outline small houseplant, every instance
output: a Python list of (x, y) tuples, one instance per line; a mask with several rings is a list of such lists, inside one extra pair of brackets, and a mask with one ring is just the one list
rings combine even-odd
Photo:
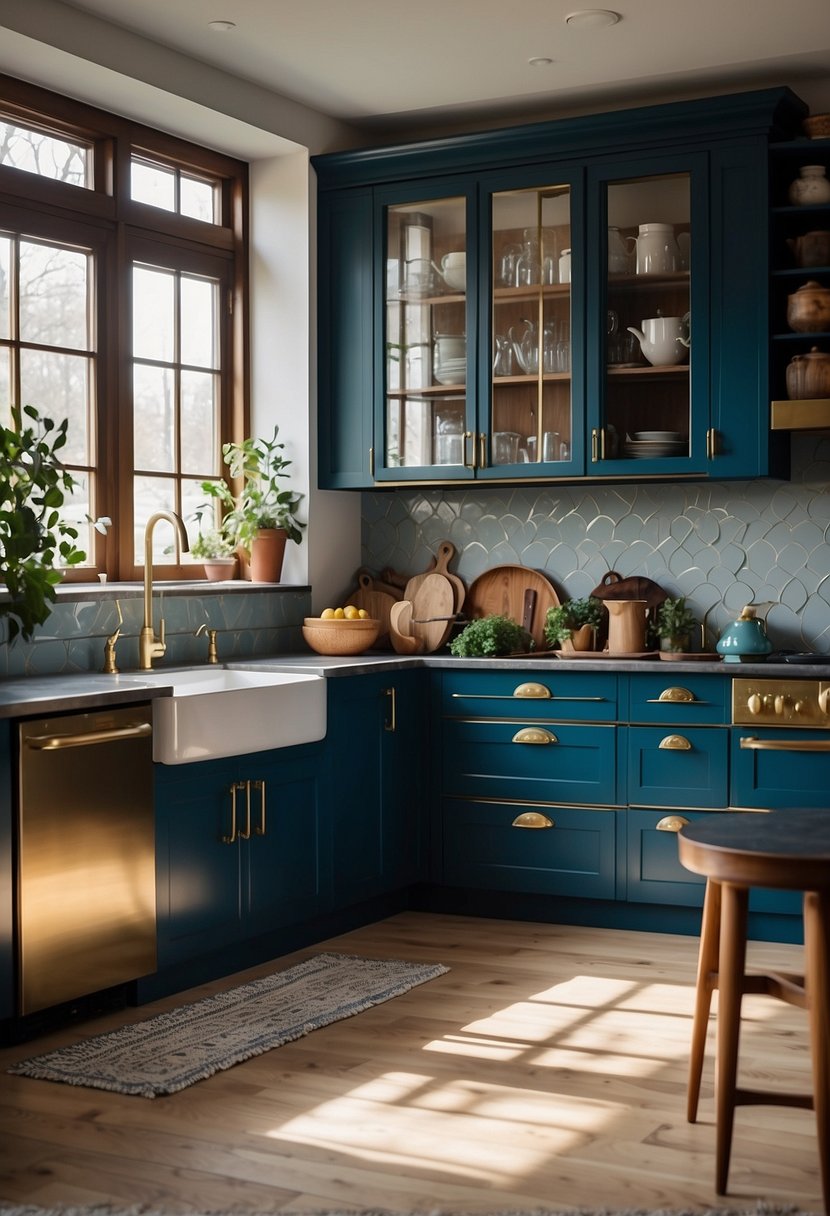
[(658, 640), (662, 650), (672, 652), (689, 652), (692, 633), (697, 627), (697, 619), (687, 606), (685, 596), (674, 599), (666, 599), (657, 609), (652, 631)]
[(546, 644), (552, 649), (558, 645), (564, 650), (587, 650), (593, 647), (595, 640), (595, 632), (602, 621), (602, 603), (599, 598), (592, 596), (568, 600), (562, 604), (549, 608), (546, 617), (544, 631)]
[(0, 598), (0, 616), (8, 619), (8, 638), (11, 642), (19, 635), (30, 641), (36, 626), (46, 621), (56, 598), (55, 588), (62, 578), (60, 567), (78, 565), (87, 555), (76, 546), (78, 531), (62, 519), (60, 511), (75, 485), (73, 478), (63, 467), (57, 454), (66, 442), (68, 419), (58, 424), (29, 405), (12, 408), (12, 427), (0, 426), (0, 582), (4, 584), (8, 598)]
[(511, 618), (497, 614), (491, 615), (471, 621), (450, 644), (450, 653), (456, 657), (492, 657), (530, 651), (534, 645), (533, 639), (528, 632)]
[(284, 443), (278, 441), (279, 428), (275, 426), (272, 438), (248, 438), (240, 443), (232, 442), (223, 445), (223, 456), (231, 477), (240, 487), (236, 495), (224, 480), (202, 482), (202, 490), (228, 510), (223, 521), (223, 531), (249, 560), (251, 580), (257, 582), (279, 581), (286, 540), (301, 544), (303, 524), (295, 517), (302, 495), (282, 485), (291, 462), (284, 455)]
[(228, 535), (222, 520), (216, 527), (216, 502), (202, 504), (192, 515), (198, 527), (198, 532), (190, 547), (190, 556), (203, 564), (206, 578), (210, 581), (226, 580), (235, 576), (237, 563), (234, 539)]

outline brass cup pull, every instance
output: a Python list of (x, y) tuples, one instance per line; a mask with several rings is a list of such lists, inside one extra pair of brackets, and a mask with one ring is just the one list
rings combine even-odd
[(558, 742), (558, 738), (545, 728), (537, 727), (523, 727), (513, 736), (512, 743), (535, 745), (543, 745), (554, 744)]
[(659, 702), (682, 703), (689, 703), (695, 700), (694, 694), (689, 690), (683, 687), (676, 686), (667, 688), (661, 692), (658, 698)]
[(675, 734), (665, 736), (658, 745), (659, 750), (692, 750), (692, 746), (688, 739), (681, 735)]
[(515, 698), (540, 699), (551, 699), (551, 692), (546, 686), (537, 682), (526, 682), (517, 686), (511, 695)]
[(682, 816), (678, 815), (667, 815), (660, 819), (655, 826), (655, 830), (677, 833), (691, 821)]
[(524, 812), (516, 817), (512, 822), (511, 826), (516, 828), (527, 829), (545, 829), (555, 827), (555, 823), (547, 816), (539, 812)]

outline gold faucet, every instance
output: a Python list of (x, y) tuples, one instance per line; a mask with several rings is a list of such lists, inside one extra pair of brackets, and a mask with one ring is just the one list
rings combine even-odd
[(198, 637), (206, 633), (208, 640), (208, 655), (207, 662), (210, 664), (218, 664), (218, 653), (216, 640), (218, 631), (215, 628), (211, 629), (204, 622), (195, 631), (194, 636)]
[(155, 634), (153, 624), (152, 600), (153, 586), (152, 559), (152, 536), (155, 525), (161, 520), (169, 521), (176, 531), (177, 553), (189, 551), (189, 542), (183, 521), (176, 513), (168, 511), (159, 511), (150, 516), (145, 526), (144, 603), (144, 623), (139, 636), (139, 669), (144, 670), (152, 669), (152, 658), (162, 656), (166, 651), (164, 618), (160, 617), (158, 638)]

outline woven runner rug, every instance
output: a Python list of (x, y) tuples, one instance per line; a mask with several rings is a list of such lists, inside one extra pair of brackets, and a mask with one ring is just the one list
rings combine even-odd
[[(362, 1210), (351, 1209), (346, 1212), (336, 1209), (314, 1212), (293, 1213), (288, 1209), (266, 1213), (255, 1211), (248, 1213), (241, 1209), (234, 1209), (231, 1213), (211, 1212), (190, 1212), (187, 1216), (818, 1216), (790, 1206), (780, 1207), (758, 1202), (755, 1207), (738, 1209), (722, 1207), (713, 1208), (677, 1209), (662, 1208), (658, 1210), (632, 1209), (619, 1210), (611, 1209), (533, 1209), (525, 1212), (492, 1210), (477, 1212), (462, 1212), (455, 1209), (437, 1209), (406, 1213), (374, 1208)], [(164, 1212), (146, 1207), (122, 1208), (101, 1207), (83, 1208), (76, 1207), (46, 1208), (21, 1205), (16, 1207), (0, 1207), (0, 1216), (167, 1216)]]
[(154, 1017), (21, 1062), (8, 1069), (9, 1073), (151, 1098), (174, 1093), (231, 1066), (386, 1001), (448, 971), (448, 967), (393, 960), (376, 960), (324, 952), (292, 967)]

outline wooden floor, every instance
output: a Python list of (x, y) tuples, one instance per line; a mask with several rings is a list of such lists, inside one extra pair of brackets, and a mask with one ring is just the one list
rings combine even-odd
[[(661, 1208), (752, 1207), (757, 1200), (821, 1210), (813, 1114), (782, 1107), (745, 1107), (737, 1112), (729, 1197), (715, 1197), (711, 1052), (708, 1059), (699, 1124), (685, 1122), (686, 1071), (697, 941), (684, 937), (407, 913), (331, 940), (325, 947), (352, 953), (445, 963), (451, 972), (396, 999), (237, 1066), (173, 1096), (151, 1100), (7, 1075), (4, 1069), (18, 1059), (135, 1020), (301, 959), (321, 946), (169, 1000), (103, 1017), (0, 1052), (0, 1201), (39, 1204), (143, 1204), (169, 1211), (362, 1208), (487, 1210), (572, 1207)], [(762, 997), (746, 997), (741, 1060), (742, 1083), (809, 1089), (809, 1055), (805, 1013)], [(802, 961), (797, 947), (752, 944), (751, 964), (799, 971)]]

